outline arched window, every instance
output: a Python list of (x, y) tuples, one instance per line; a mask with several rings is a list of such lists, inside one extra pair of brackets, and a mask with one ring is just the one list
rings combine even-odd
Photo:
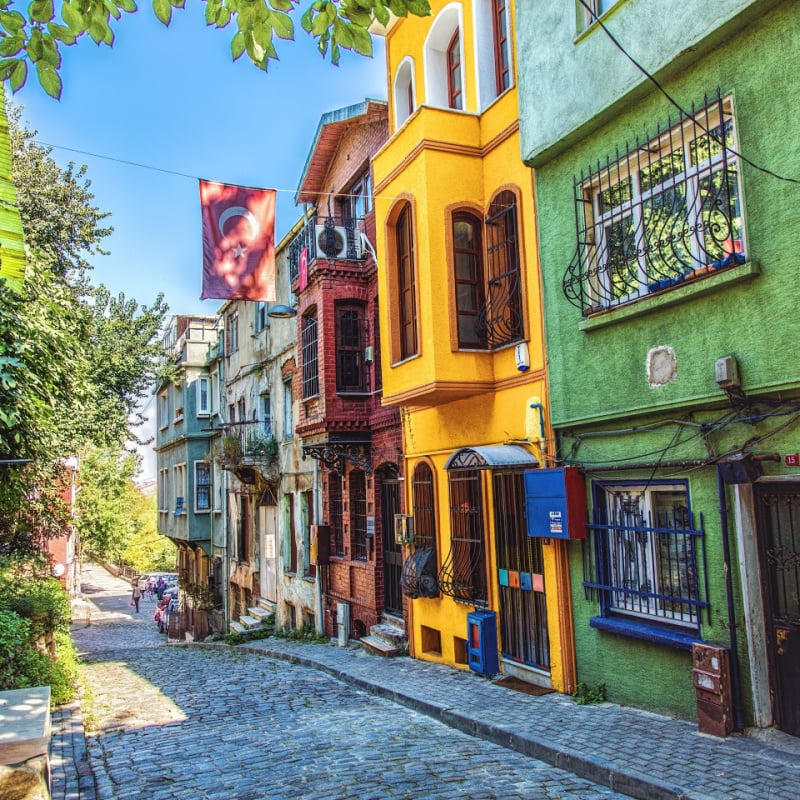
[(429, 105), (441, 108), (465, 108), (463, 93), (463, 63), (462, 38), (459, 32), (463, 29), (461, 3), (451, 3), (440, 11), (430, 28), (424, 47), (425, 101)]
[(458, 345), (463, 348), (486, 348), (486, 329), (480, 318), (485, 299), (481, 233), (482, 221), (470, 213), (458, 211), (453, 217), (453, 259)]
[(412, 480), (412, 495), (415, 545), (420, 548), (429, 548), (436, 552), (436, 523), (433, 472), (427, 463), (421, 462), (414, 469)]
[(414, 82), (413, 78), (414, 64), (413, 59), (407, 57), (401, 63), (396, 72), (394, 84), (395, 125), (398, 129), (414, 111), (415, 107), (414, 94)]
[(302, 393), (303, 399), (319, 395), (318, 354), (318, 340), (316, 311), (308, 312), (303, 318), (301, 329), (302, 369)]
[(417, 334), (416, 285), (411, 207), (408, 203), (401, 212), (395, 224), (397, 271), (400, 353), (401, 360), (417, 354), (418, 350)]
[(486, 248), (487, 296), (485, 322), (488, 344), (494, 348), (522, 339), (524, 334), (523, 323), (520, 265), (520, 247), (518, 227), (516, 194), (506, 189), (492, 199), (485, 222)]

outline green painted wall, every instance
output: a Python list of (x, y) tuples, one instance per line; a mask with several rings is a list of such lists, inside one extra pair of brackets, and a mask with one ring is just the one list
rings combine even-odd
[[(587, 321), (562, 293), (562, 278), (576, 248), (574, 177), (587, 167), (667, 120), (674, 109), (660, 92), (644, 89), (584, 138), (574, 137), (554, 157), (537, 159), (536, 181), (552, 423), (557, 432), (560, 456), (584, 465), (589, 479), (687, 477), (693, 512), (704, 512), (711, 620), (703, 619), (703, 639), (727, 645), (729, 636), (715, 467), (604, 473), (600, 467), (622, 459), (653, 463), (667, 446), (666, 460), (703, 459), (709, 451), (696, 423), (719, 421), (732, 406), (715, 381), (714, 362), (723, 355), (736, 354), (747, 394), (786, 398), (800, 396), (800, 367), (795, 346), (800, 337), (798, 273), (800, 246), (800, 186), (765, 174), (745, 163), (741, 167), (746, 225), (748, 264), (689, 287), (682, 287), (636, 304), (647, 311), (636, 316), (618, 309), (614, 325)], [(750, 160), (784, 175), (800, 178), (798, 85), (800, 73), (800, 3), (761, 3), (762, 16), (723, 44), (693, 54), (692, 66), (666, 74), (665, 89), (686, 107), (720, 88), (733, 94), (739, 151)], [(690, 654), (589, 628), (590, 618), (599, 614), (599, 604), (584, 597), (581, 543), (573, 543), (570, 552), (578, 679), (592, 685), (607, 683), (610, 700), (694, 718), (695, 703)], [(800, 426), (788, 416), (752, 424), (737, 422), (709, 435), (709, 446), (715, 454), (742, 447), (753, 437), (764, 437), (752, 447), (758, 452), (783, 454), (800, 451)], [(649, 349), (669, 344), (677, 357), (677, 380), (655, 389), (648, 384), (645, 363)], [(732, 530), (734, 592), (745, 715), (750, 717), (749, 679), (737, 558)], [(800, 476), (800, 471), (784, 467), (782, 462), (765, 464), (768, 474)], [(534, 44), (530, 28), (519, 32), (519, 52), (529, 52)], [(539, 101), (532, 97), (529, 109), (523, 92), (520, 102), (523, 128)], [(647, 39), (628, 40), (631, 51), (647, 49)], [(614, 13), (617, 20), (636, 2), (628, 0)], [(550, 122), (554, 130), (569, 128), (561, 118)], [(626, 429), (624, 434), (585, 435)], [(766, 401), (754, 407), (762, 411), (768, 408)]]

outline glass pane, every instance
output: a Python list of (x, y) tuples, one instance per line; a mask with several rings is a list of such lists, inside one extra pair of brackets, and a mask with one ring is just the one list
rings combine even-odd
[(652, 188), (684, 172), (684, 153), (683, 148), (677, 148), (672, 152), (642, 167), (640, 171), (640, 184), (642, 192), (646, 192)]
[(459, 312), (470, 311), (477, 311), (478, 307), (478, 302), (477, 287), (473, 285), (461, 283), (457, 287), (456, 297), (457, 301), (457, 307)]
[(681, 273), (692, 264), (691, 254), (687, 245), (690, 240), (690, 231), (686, 211), (686, 187), (682, 184), (653, 195), (642, 205), (642, 220), (644, 231), (644, 251), (646, 255), (648, 280), (655, 280)]
[(638, 272), (637, 250), (632, 217), (628, 216), (619, 221), (605, 226), (604, 231), (607, 256), (606, 266), (607, 290), (613, 299), (618, 299), (637, 291), (639, 287)]
[(476, 317), (469, 315), (460, 315), (458, 318), (458, 336), (460, 345), (465, 346), (473, 345), (482, 347), (483, 343), (482, 337), (476, 329)]
[(477, 280), (476, 260), (473, 254), (465, 253), (457, 253), (455, 256), (455, 271), (457, 280), (462, 280), (473, 281)]
[(599, 213), (603, 214), (610, 210), (631, 200), (632, 196), (632, 182), (630, 177), (629, 177), (601, 191), (599, 195)]
[(473, 224), (465, 220), (456, 220), (453, 227), (454, 233), (454, 246), (458, 249), (475, 249), (474, 236), (474, 228)]

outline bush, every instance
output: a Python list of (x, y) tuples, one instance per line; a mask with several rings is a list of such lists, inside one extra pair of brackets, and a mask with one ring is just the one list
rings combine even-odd
[(0, 575), (0, 610), (11, 611), (31, 622), (31, 635), (34, 640), (59, 632), (68, 632), (71, 616), (70, 602), (59, 581), (53, 578), (32, 578), (7, 574)]

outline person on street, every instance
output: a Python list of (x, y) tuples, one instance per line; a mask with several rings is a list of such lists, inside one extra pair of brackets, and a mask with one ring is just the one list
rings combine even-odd
[(139, 604), (141, 597), (142, 593), (139, 582), (138, 578), (134, 578), (132, 582), (132, 598), (136, 613), (139, 613)]

